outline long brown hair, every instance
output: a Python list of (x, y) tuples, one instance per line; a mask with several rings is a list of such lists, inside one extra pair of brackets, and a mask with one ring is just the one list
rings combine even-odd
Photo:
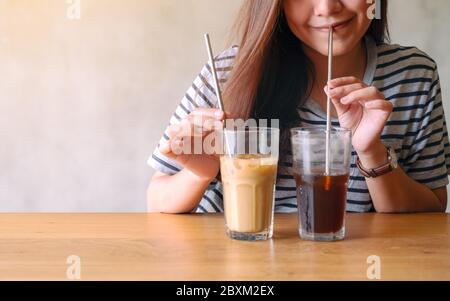
[[(250, 118), (261, 119), (279, 119), (282, 135), (282, 144), (286, 137), (288, 128), (294, 126), (299, 120), (297, 109), (308, 97), (314, 80), (314, 76), (312, 63), (304, 53), (301, 41), (293, 34), (288, 25), (283, 11), (283, 0), (245, 0), (232, 30), (239, 40), (239, 50), (234, 62), (232, 71), (224, 88), (223, 97), (228, 118), (240, 118), (245, 120)], [(378, 45), (388, 39), (387, 14), (387, 0), (381, 0), (381, 19), (374, 19), (371, 24), (366, 34), (372, 36)]]

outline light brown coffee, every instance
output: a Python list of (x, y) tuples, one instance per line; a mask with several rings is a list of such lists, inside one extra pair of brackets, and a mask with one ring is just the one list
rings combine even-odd
[(272, 157), (257, 155), (242, 155), (235, 157), (221, 156), (220, 161), (221, 174), (224, 190), (224, 204), (226, 224), (229, 230), (240, 232), (255, 233), (265, 231), (271, 226), (273, 215), (274, 191), (277, 173), (277, 159)]

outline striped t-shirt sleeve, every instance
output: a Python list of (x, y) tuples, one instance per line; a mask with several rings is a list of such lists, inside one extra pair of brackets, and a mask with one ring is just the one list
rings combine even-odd
[(425, 103), (421, 104), (423, 115), (421, 116), (417, 133), (404, 161), (404, 170), (411, 178), (427, 186), (431, 189), (434, 189), (446, 186), (449, 182), (448, 177), (450, 173), (450, 148), (447, 129), (442, 101), (442, 97), (437, 67), (435, 67), (433, 78), (431, 82), (428, 96)]
[[(210, 64), (208, 62), (202, 69), (200, 73), (195, 79), (190, 87), (189, 87), (184, 96), (169, 120), (169, 125), (178, 124), (188, 115), (196, 109), (199, 108), (206, 108), (217, 107), (217, 102), (218, 102), (214, 88)], [(156, 170), (171, 175), (175, 174), (184, 168), (175, 161), (161, 154), (158, 147), (163, 142), (169, 139), (166, 129), (152, 155), (148, 158), (147, 163)], [(236, 48), (231, 48), (220, 54), (215, 60), (216, 69), (220, 83), (223, 84), (225, 81), (231, 68), (231, 64), (236, 52)]]

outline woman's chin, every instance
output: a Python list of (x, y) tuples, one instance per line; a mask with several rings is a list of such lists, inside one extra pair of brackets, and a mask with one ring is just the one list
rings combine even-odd
[[(354, 46), (350, 43), (346, 43), (334, 42), (333, 47), (333, 56), (340, 56), (345, 55), (351, 52), (352, 51)], [(313, 47), (315, 48), (309, 47), (315, 50), (317, 52), (324, 56), (328, 56), (328, 46), (322, 46), (318, 47)]]
[(335, 43), (333, 47), (333, 56), (342, 56), (350, 53), (351, 52), (352, 52), (354, 46), (351, 44), (346, 43), (344, 44), (339, 43)]

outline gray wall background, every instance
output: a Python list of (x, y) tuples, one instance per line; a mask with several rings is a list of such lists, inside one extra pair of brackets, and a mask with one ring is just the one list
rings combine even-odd
[[(208, 30), (212, 35), (216, 52), (224, 48), (228, 30), (242, 0), (214, 1), (204, 0), (0, 0), (0, 211), (146, 211), (145, 189), (153, 172), (145, 163), (184, 92), (207, 59), (201, 35)], [(450, 49), (450, 0), (391, 0), (390, 21), (393, 42), (405, 45), (416, 45), (434, 58), (439, 64), (447, 120), (450, 115), (450, 106), (447, 100), (450, 94), (450, 57), (446, 54)], [(77, 20), (76, 9), (81, 3), (81, 15)]]

